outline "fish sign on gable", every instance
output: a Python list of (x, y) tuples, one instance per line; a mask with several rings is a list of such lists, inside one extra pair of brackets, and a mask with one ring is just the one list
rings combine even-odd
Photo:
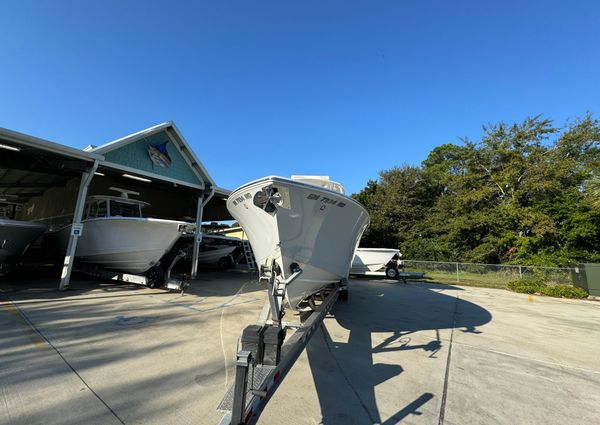
[(151, 159), (154, 164), (164, 168), (171, 167), (172, 161), (168, 153), (167, 145), (168, 141), (155, 145), (148, 145), (148, 153)]
[(168, 180), (195, 187), (203, 187), (207, 184), (215, 185), (213, 181), (204, 168), (195, 157), (173, 124), (165, 123), (93, 149), (93, 152), (101, 153), (105, 156), (104, 164), (127, 171), (139, 172), (150, 177), (162, 177)]

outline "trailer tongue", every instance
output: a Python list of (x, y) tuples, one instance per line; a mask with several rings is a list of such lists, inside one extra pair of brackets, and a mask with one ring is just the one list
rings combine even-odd
[[(235, 378), (234, 382), (223, 398), (217, 409), (225, 414), (219, 425), (247, 425), (256, 423), (265, 407), (310, 340), (315, 330), (320, 326), (338, 298), (347, 299), (347, 283), (345, 279), (323, 290), (319, 295), (321, 302), (313, 303), (315, 309), (303, 316), (300, 323), (283, 322), (284, 308), (282, 302), (286, 285), (303, 273), (299, 268), (287, 281), (278, 282), (273, 272), (268, 279), (268, 298), (258, 324), (249, 326), (244, 329), (241, 339), (241, 349), (237, 354)], [(292, 335), (285, 339), (287, 331), (293, 331)]]

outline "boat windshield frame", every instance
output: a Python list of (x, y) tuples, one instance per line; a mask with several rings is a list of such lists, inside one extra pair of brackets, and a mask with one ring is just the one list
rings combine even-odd
[(325, 176), (296, 175), (292, 175), (290, 179), (294, 181), (298, 181), (307, 184), (327, 189), (331, 191), (345, 195), (345, 190), (344, 186), (340, 183), (332, 180)]
[[(142, 209), (150, 204), (142, 201), (110, 196), (90, 196), (86, 202), (84, 218), (86, 219), (107, 218), (111, 217), (124, 218), (143, 218)], [(130, 214), (114, 214), (117, 210), (118, 204), (121, 204), (120, 209), (121, 212), (127, 212)], [(128, 206), (129, 211), (126, 210)]]

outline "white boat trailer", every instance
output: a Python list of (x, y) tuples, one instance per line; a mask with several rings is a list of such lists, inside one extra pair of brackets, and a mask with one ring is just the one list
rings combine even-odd
[(373, 272), (369, 271), (351, 271), (350, 275), (373, 277), (387, 277), (391, 279), (396, 279), (401, 280), (406, 284), (408, 279), (421, 279), (425, 277), (425, 273), (417, 272), (404, 272), (396, 271), (394, 275), (390, 276), (390, 274), (386, 271), (377, 271)]
[[(219, 425), (245, 425), (256, 424), (264, 408), (310, 340), (315, 330), (318, 329), (338, 298), (347, 299), (347, 281), (344, 279), (338, 283), (333, 284), (320, 293), (320, 303), (312, 302), (313, 310), (306, 314), (300, 323), (283, 322), (284, 311), (283, 302), (286, 285), (298, 277), (303, 272), (298, 266), (293, 270), (293, 274), (287, 280), (279, 281), (271, 271), (273, 267), (269, 269), (262, 267), (260, 280), (266, 280), (268, 284), (268, 300), (265, 304), (258, 324), (247, 326), (241, 335), (241, 348), (237, 353), (235, 380), (216, 409), (224, 413)], [(294, 330), (293, 334), (284, 342), (286, 330)]]
[(178, 277), (172, 276), (172, 270), (177, 263), (182, 259), (186, 257), (186, 252), (180, 251), (173, 259), (170, 263), (166, 271), (160, 268), (160, 263), (152, 267), (145, 275), (128, 273), (94, 267), (83, 264), (75, 269), (75, 271), (94, 277), (128, 283), (136, 284), (146, 286), (150, 288), (163, 288), (169, 290), (179, 291), (183, 292), (189, 285), (189, 276), (185, 275)]

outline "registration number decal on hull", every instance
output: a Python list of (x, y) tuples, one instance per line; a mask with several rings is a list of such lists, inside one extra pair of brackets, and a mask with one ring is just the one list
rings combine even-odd
[(307, 199), (321, 202), (325, 205), (333, 205), (344, 208), (346, 204), (342, 202), (337, 202), (339, 201), (317, 194), (312, 193), (307, 196)]
[(252, 198), (252, 195), (249, 193), (247, 193), (242, 196), (240, 196), (236, 197), (233, 201), (233, 205), (236, 206), (241, 203)]

